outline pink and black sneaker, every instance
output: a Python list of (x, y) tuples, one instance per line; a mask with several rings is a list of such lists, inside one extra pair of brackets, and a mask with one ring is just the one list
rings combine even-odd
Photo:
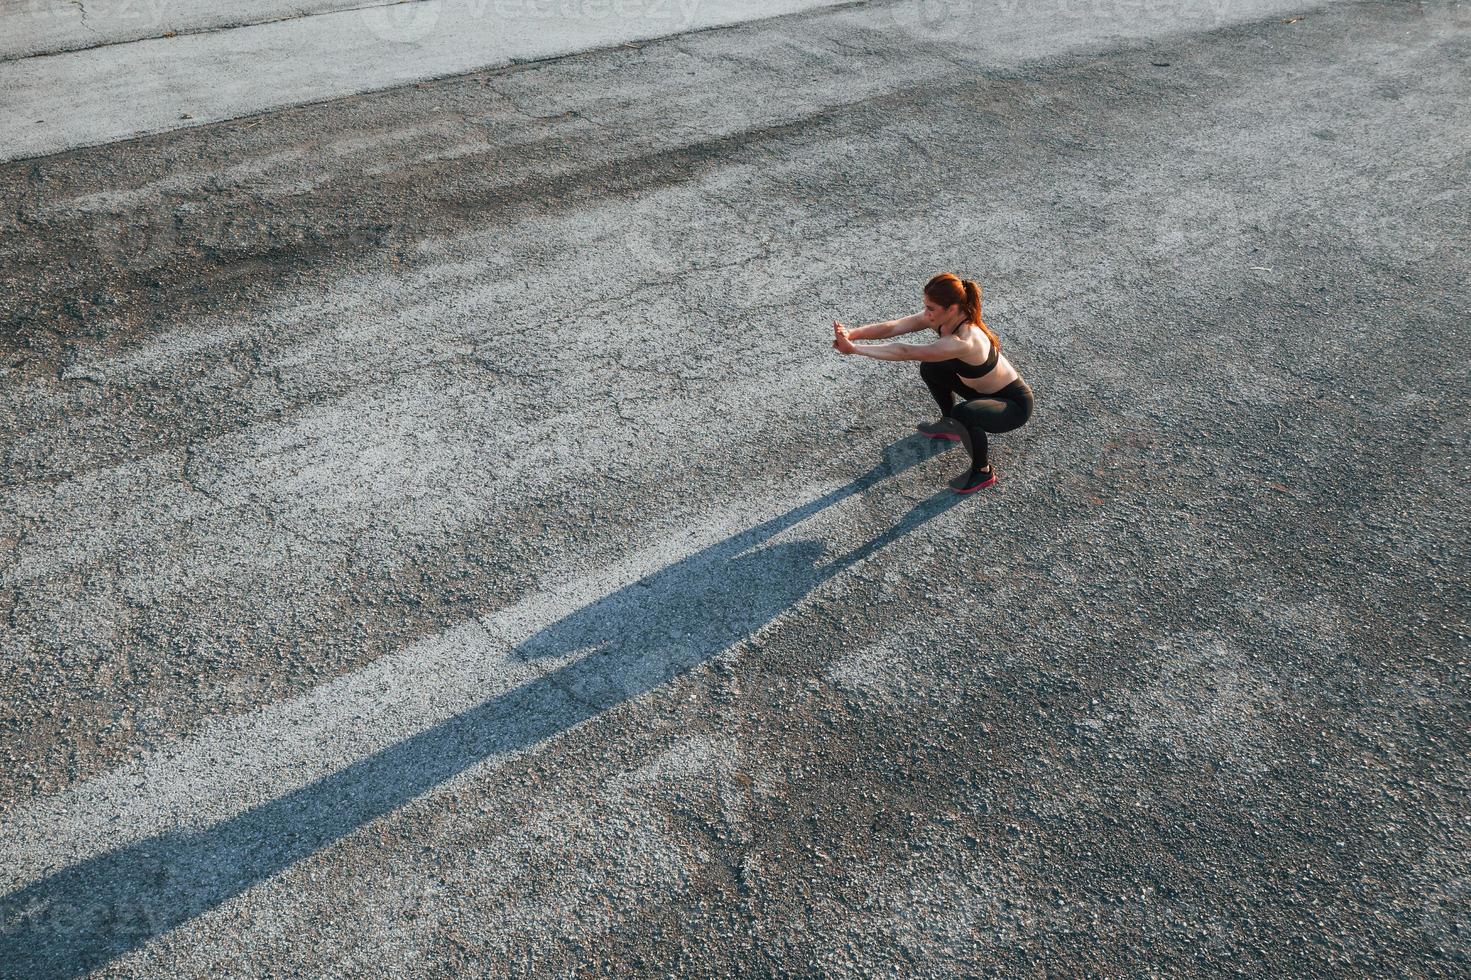
[(943, 418), (936, 422), (923, 422), (916, 425), (916, 430), (923, 434), (932, 438), (953, 441), (961, 441), (959, 424), (950, 418)]
[(949, 482), (949, 486), (957, 493), (968, 494), (990, 486), (996, 483), (997, 477), (992, 467), (988, 464), (983, 470), (972, 468), (965, 473)]

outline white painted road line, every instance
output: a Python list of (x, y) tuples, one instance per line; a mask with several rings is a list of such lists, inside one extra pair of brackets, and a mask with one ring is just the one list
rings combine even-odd
[[(417, 0), (172, 37), (155, 37), (58, 54), (0, 62), (0, 161), (32, 157), (488, 68), (820, 8), (851, 6), (851, 0), (440, 0)], [(938, 4), (924, 0), (903, 0), (893, 3), (855, 5), (854, 20), (930, 38), (941, 46), (960, 29), (967, 35), (956, 50), (987, 51), (1001, 65), (1083, 46), (1211, 28), (1305, 7), (1276, 0), (1246, 0), (1226, 6), (1214, 0), (1185, 0), (1141, 18), (1134, 3), (1100, 8), (1058, 0), (1025, 5), (977, 0)], [(9, 50), (43, 47), (54, 40), (11, 39)], [(192, 22), (205, 24), (215, 15), (205, 8)]]
[(844, 0), (626, 0), (605, 5), (546, 3), (535, 0), (421, 0), (417, 2), (334, 12), (219, 31), (148, 39), (0, 64), (0, 160), (16, 159), (117, 140), (440, 77), (837, 4)]
[(297, 19), (328, 12), (423, 0), (254, 0), (248, 6), (216, 0), (89, 0), (85, 4), (72, 0), (31, 0), (14, 6), (0, 6), (0, 61), (85, 49), (143, 39), (234, 28), (280, 20)]

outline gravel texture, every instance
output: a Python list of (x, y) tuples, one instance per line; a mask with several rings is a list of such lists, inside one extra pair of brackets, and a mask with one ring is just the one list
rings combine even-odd
[[(1467, 711), (1468, 163), (1471, 21), (1461, 4), (1363, 3), (1313, 7), (1211, 30), (1089, 42), (1020, 58), (947, 36), (893, 4), (820, 11), (0, 165), (0, 466), (0, 975), (881, 975), (1463, 975), (1471, 952)], [(999, 485), (967, 498), (947, 490), (963, 452), (911, 434), (934, 410), (913, 366), (843, 358), (828, 347), (832, 318), (858, 323), (913, 311), (923, 279), (946, 268), (981, 281), (987, 320), (1038, 397), (1033, 421), (992, 441)]]

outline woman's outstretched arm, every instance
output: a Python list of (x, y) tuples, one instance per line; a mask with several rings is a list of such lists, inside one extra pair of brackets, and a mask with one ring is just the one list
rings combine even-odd
[(878, 322), (847, 329), (848, 339), (859, 340), (880, 340), (921, 329), (925, 326), (922, 314), (917, 313), (898, 319)]
[(862, 346), (851, 345), (851, 350), (845, 352), (882, 360), (899, 361), (941, 361), (956, 357), (967, 350), (966, 346), (951, 337), (946, 337), (932, 343), (919, 345), (903, 343), (875, 344)]

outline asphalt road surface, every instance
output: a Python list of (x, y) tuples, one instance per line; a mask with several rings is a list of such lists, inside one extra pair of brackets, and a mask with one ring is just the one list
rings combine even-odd
[[(15, 977), (562, 975), (1465, 975), (1471, 953), (1468, 679), (1468, 148), (1471, 144), (1471, 15), (1453, 3), (1264, 4), (1202, 25), (1183, 4), (1098, 6), (1039, 26), (1017, 5), (854, 4), (668, 37), (0, 164), (0, 976)], [(862, 323), (916, 311), (924, 279), (948, 269), (982, 282), (985, 316), (1038, 398), (1030, 424), (992, 440), (999, 485), (965, 498), (948, 490), (964, 451), (912, 433), (934, 410), (914, 365), (844, 357), (831, 349), (831, 319)]]

